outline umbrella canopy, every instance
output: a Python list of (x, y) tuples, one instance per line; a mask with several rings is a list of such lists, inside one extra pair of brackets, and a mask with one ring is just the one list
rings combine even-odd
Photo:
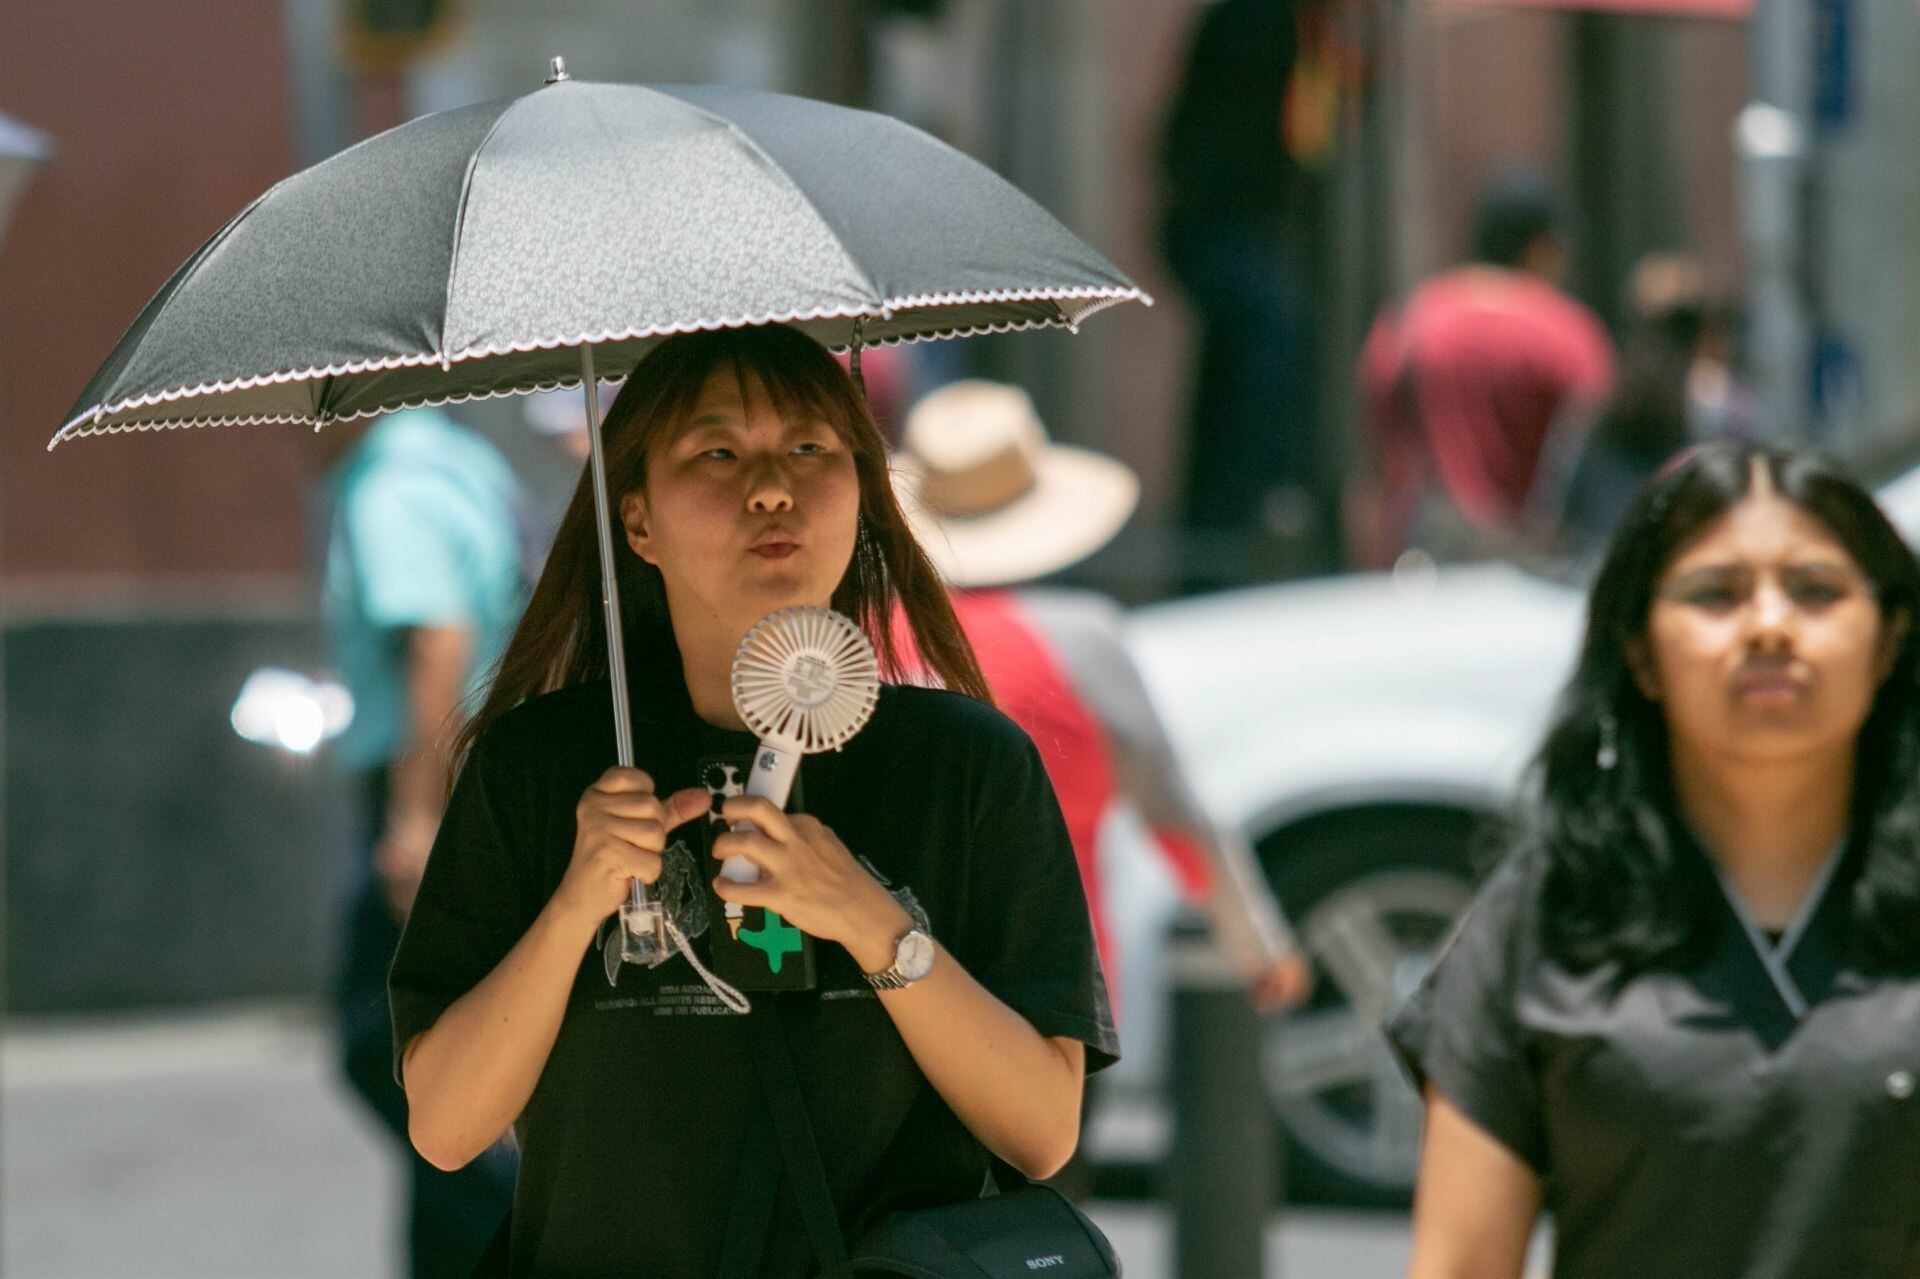
[(830, 347), (871, 344), (1074, 324), (1105, 306), (1146, 295), (1036, 204), (984, 166), (893, 118), (792, 97), (723, 87), (647, 87), (570, 81), (559, 77), (527, 96), (421, 117), (353, 147), (271, 188), (196, 252), (150, 302), (75, 404), (53, 442), (96, 433), (247, 422), (325, 423), (405, 407), (579, 384), (582, 346), (590, 345), (601, 377), (621, 376), (661, 335), (774, 321), (795, 323)]

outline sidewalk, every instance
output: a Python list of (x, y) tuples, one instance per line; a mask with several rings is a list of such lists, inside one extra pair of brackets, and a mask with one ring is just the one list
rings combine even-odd
[[(0, 1270), (10, 1279), (369, 1279), (394, 1274), (398, 1164), (387, 1144), (335, 1082), (326, 1026), (300, 1008), (250, 1008), (187, 1016), (52, 1022), (11, 1020), (0, 1043)], [(1407, 1249), (1404, 1217), (1299, 1211), (1268, 1233), (1269, 1274), (1294, 1279), (1387, 1279), (1400, 1273)], [(1162, 1279), (1167, 1275), (1171, 1223), (1158, 1205), (1102, 1203), (1092, 1209), (1122, 1255), (1129, 1279)]]

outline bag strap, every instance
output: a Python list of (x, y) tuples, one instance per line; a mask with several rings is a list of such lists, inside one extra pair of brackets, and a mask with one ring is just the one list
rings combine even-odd
[(765, 1246), (773, 1219), (780, 1169), (771, 1159), (752, 1157), (753, 1152), (766, 1150), (773, 1138), (772, 1120), (765, 1107), (754, 1107), (750, 1113), (742, 1144), (733, 1200), (729, 1212), (718, 1273), (719, 1279), (760, 1279)]
[[(796, 1074), (780, 1017), (778, 999), (763, 995), (756, 1010), (746, 1016), (756, 1072), (761, 1082), (802, 1220), (820, 1268), (821, 1279), (854, 1279), (854, 1273)], [(746, 1162), (754, 1161), (751, 1147), (742, 1154)]]
[(1010, 1164), (989, 1153), (989, 1179), (997, 1193), (1009, 1193), (1039, 1184), (1028, 1177)]

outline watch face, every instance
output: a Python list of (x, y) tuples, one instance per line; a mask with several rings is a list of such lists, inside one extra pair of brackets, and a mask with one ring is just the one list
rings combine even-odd
[(906, 934), (897, 947), (895, 965), (902, 977), (911, 982), (921, 980), (931, 972), (935, 958), (935, 949), (932, 939), (923, 932), (916, 929)]

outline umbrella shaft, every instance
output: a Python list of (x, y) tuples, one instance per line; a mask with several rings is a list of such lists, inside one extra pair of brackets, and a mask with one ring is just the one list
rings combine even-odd
[(594, 486), (609, 676), (612, 691), (618, 765), (626, 769), (633, 766), (633, 747), (612, 526), (598, 398), (598, 387), (591, 344), (581, 345), (582, 374), (591, 448), (590, 465)]
[[(617, 762), (622, 768), (632, 768), (634, 757), (624, 655), (624, 647), (598, 395), (598, 385), (591, 344), (581, 345), (582, 380), (591, 446), (590, 467), (594, 485), (609, 675), (613, 701)], [(664, 947), (664, 939), (657, 936), (660, 916), (650, 909), (649, 896), (641, 879), (631, 881), (630, 901), (637, 917), (647, 920), (647, 931), (656, 935), (641, 939), (642, 952)]]

